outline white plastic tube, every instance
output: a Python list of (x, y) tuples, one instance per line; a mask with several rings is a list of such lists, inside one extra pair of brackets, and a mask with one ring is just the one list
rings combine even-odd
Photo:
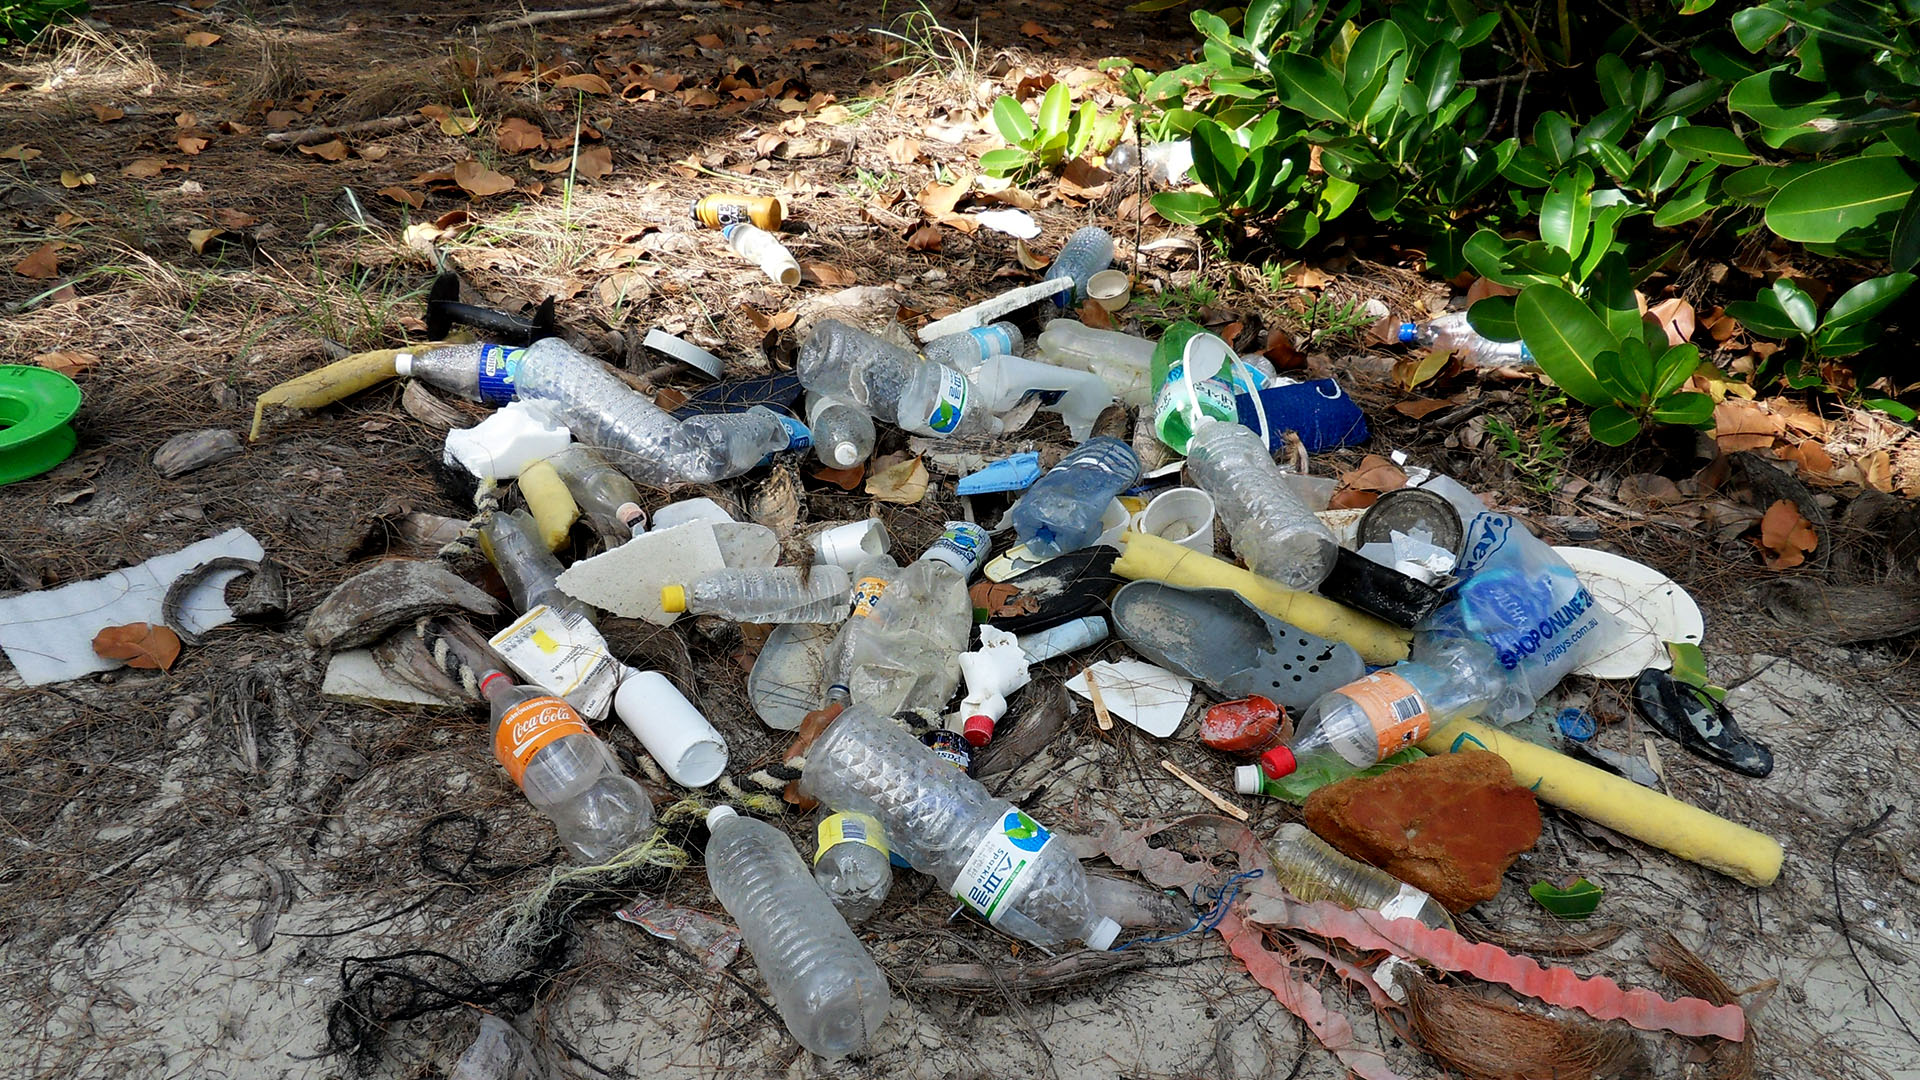
[(700, 788), (715, 781), (726, 767), (729, 754), (723, 737), (662, 673), (627, 668), (614, 700), (614, 711), (673, 781), (687, 788)]
[(795, 258), (774, 235), (751, 224), (741, 223), (727, 226), (723, 234), (734, 251), (742, 257), (757, 264), (776, 283), (787, 286), (800, 284), (801, 271)]

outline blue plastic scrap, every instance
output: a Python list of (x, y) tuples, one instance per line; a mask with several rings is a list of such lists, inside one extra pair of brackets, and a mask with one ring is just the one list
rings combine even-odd
[(1308, 453), (1364, 443), (1371, 436), (1361, 409), (1333, 379), (1321, 379), (1260, 390), (1258, 406), (1251, 394), (1241, 394), (1236, 397), (1239, 422), (1256, 431), (1261, 430), (1259, 410), (1264, 405), (1270, 449), (1281, 449), (1287, 431), (1296, 432)]
[(958, 495), (969, 495), (1021, 491), (1032, 485), (1041, 475), (1038, 452), (1024, 452), (989, 464), (980, 470), (960, 479), (957, 486)]

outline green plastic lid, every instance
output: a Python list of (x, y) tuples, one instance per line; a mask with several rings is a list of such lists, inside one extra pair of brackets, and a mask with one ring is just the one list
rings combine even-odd
[(0, 486), (43, 474), (67, 459), (77, 447), (77, 437), (69, 423), (81, 405), (82, 393), (75, 381), (51, 369), (29, 365), (0, 365)]

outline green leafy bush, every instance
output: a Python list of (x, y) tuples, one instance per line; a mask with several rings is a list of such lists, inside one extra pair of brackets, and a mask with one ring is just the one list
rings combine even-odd
[(982, 168), (991, 175), (1026, 178), (1041, 170), (1055, 168), (1090, 151), (1110, 148), (1119, 138), (1123, 118), (1118, 114), (1102, 115), (1092, 101), (1083, 101), (1076, 111), (1066, 84), (1056, 83), (1043, 94), (1036, 118), (1029, 118), (1019, 102), (1009, 95), (998, 98), (990, 114), (1007, 147), (986, 152), (981, 158)]
[(0, 42), (28, 41), (56, 19), (62, 17), (76, 17), (86, 13), (89, 6), (86, 0), (0, 0)]

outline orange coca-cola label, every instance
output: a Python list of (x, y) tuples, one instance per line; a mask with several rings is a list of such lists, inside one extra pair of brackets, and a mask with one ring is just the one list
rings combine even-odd
[(517, 785), (521, 784), (528, 765), (540, 749), (560, 738), (575, 734), (590, 734), (590, 730), (573, 708), (559, 697), (543, 696), (512, 706), (504, 715), (494, 737), (495, 756)]
[(1377, 737), (1380, 761), (1385, 759), (1415, 743), (1431, 732), (1432, 722), (1425, 704), (1418, 691), (1403, 678), (1389, 670), (1381, 670), (1341, 688), (1340, 693), (1354, 701), (1368, 718)]

